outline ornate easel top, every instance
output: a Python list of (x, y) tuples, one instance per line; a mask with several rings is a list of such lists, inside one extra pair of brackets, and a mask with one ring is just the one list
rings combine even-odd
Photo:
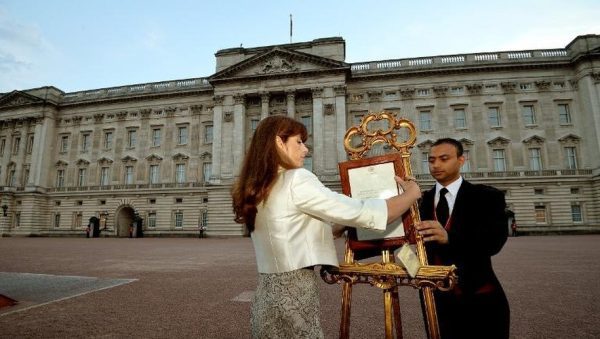
[[(361, 159), (376, 143), (384, 143), (395, 149), (404, 156), (409, 156), (409, 149), (412, 148), (416, 140), (416, 130), (414, 125), (410, 120), (403, 118), (396, 118), (394, 113), (384, 111), (377, 113), (371, 113), (363, 117), (359, 125), (349, 128), (346, 133), (344, 139), (344, 146), (351, 160)], [(387, 129), (378, 128), (374, 131), (371, 130), (369, 124), (379, 121), (387, 121)], [(408, 131), (408, 138), (404, 141), (398, 141), (397, 130), (400, 130), (405, 127)], [(362, 142), (358, 145), (352, 145), (352, 139), (356, 137), (360, 137)]]

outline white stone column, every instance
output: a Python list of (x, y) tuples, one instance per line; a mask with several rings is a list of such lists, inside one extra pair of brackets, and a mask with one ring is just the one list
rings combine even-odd
[(337, 162), (342, 162), (347, 160), (346, 152), (344, 148), (344, 137), (347, 129), (346, 124), (346, 107), (345, 105), (346, 101), (345, 97), (346, 93), (346, 86), (334, 86), (335, 100), (335, 105), (336, 127), (336, 135), (337, 157), (338, 157)]
[(222, 136), (223, 107), (224, 96), (215, 96), (213, 99), (214, 104), (213, 113), (213, 134), (211, 175), (210, 182), (216, 184), (220, 183), (221, 177), (221, 168)]
[(295, 92), (293, 91), (288, 91), (286, 92), (287, 100), (287, 116), (291, 118), (295, 118)]
[(28, 186), (40, 186), (44, 187), (48, 185), (49, 166), (50, 160), (52, 155), (48, 151), (49, 147), (47, 146), (53, 144), (53, 130), (55, 125), (55, 121), (48, 117), (41, 117), (36, 120), (34, 136), (34, 141), (31, 158)]
[(246, 121), (245, 98), (243, 94), (238, 94), (234, 96), (234, 112), (233, 149), (233, 172), (234, 176), (237, 176), (240, 170), (243, 161), (246, 141), (246, 136), (245, 131)]
[(269, 101), (270, 97), (269, 93), (262, 93), (260, 94), (261, 98), (261, 120), (269, 116)]
[(312, 90), (313, 104), (313, 152), (312, 156), (313, 160), (313, 171), (318, 175), (323, 173), (324, 169), (324, 131), (323, 102), (322, 98), (323, 92), (323, 88), (315, 88)]

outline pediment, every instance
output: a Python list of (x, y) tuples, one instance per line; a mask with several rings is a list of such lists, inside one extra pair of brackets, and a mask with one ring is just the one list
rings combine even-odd
[(181, 153), (174, 154), (172, 158), (176, 161), (180, 161), (189, 159), (189, 156), (185, 154)]
[(99, 159), (98, 162), (101, 165), (109, 165), (113, 163), (113, 160), (107, 157), (103, 157)]
[(544, 143), (545, 139), (537, 135), (533, 135), (533, 136), (527, 138), (523, 140), (523, 143), (526, 144), (540, 144)]
[(209, 77), (209, 82), (214, 82), (241, 78), (258, 77), (264, 77), (276, 75), (287, 75), (297, 73), (313, 72), (350, 69), (350, 65), (344, 62), (339, 61), (306, 53), (287, 49), (280, 47), (276, 47), (263, 53), (256, 55), (231, 66)]
[(428, 139), (418, 144), (417, 147), (421, 149), (427, 149), (431, 148), (434, 142), (434, 141)]
[(502, 137), (497, 137), (493, 139), (488, 141), (487, 143), (492, 146), (501, 146), (508, 145), (510, 142), (510, 140)]
[(64, 167), (68, 166), (68, 163), (62, 160), (60, 160), (55, 163), (55, 166), (61, 168), (59, 167)]
[(84, 159), (79, 159), (76, 163), (77, 166), (87, 166), (91, 163), (90, 162)]
[(469, 145), (469, 146), (474, 144), (474, 141), (467, 138), (463, 138), (459, 140), (458, 140), (461, 144), (465, 145)]
[(568, 134), (558, 139), (559, 142), (564, 143), (576, 143), (580, 141), (582, 139), (578, 136), (573, 134)]
[(208, 160), (212, 159), (212, 154), (209, 152), (203, 152), (200, 156), (201, 159), (204, 160)]
[(146, 160), (150, 162), (155, 161), (160, 161), (164, 159), (158, 155), (153, 153), (145, 158)]
[(9, 93), (7, 93), (0, 97), (0, 107), (16, 106), (20, 106), (43, 102), (43, 100), (35, 96), (28, 94), (24, 92), (15, 90)]
[(122, 158), (121, 157), (121, 161), (125, 163), (130, 162), (136, 162), (137, 160), (137, 159), (129, 155), (126, 156)]

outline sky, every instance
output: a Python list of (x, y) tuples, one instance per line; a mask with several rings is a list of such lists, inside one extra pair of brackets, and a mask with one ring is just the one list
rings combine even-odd
[(343, 37), (346, 43), (346, 63), (391, 59), (498, 51), (563, 48), (578, 35), (600, 34), (600, 0), (485, 1), (455, 0), (404, 1), (300, 0), (247, 1), (155, 0), (0, 0), (0, 93), (52, 85), (66, 93), (78, 91), (143, 83), (202, 77), (207, 77), (215, 73), (215, 54), (218, 50), (236, 47), (256, 47), (290, 43), (290, 13), (293, 21), (292, 42), (302, 42), (327, 37)]

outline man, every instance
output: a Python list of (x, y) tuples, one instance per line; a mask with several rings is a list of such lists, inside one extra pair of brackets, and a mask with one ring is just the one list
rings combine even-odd
[(415, 226), (425, 242), (429, 263), (433, 265), (457, 265), (458, 285), (450, 292), (435, 291), (435, 299), (441, 338), (508, 338), (510, 317), (508, 302), (504, 292), (492, 268), (491, 257), (500, 251), (507, 239), (508, 234), (504, 195), (498, 190), (489, 186), (472, 184), (462, 178), (459, 171), (465, 160), (462, 144), (455, 139), (445, 138), (436, 141), (431, 148), (428, 159), (430, 173), (436, 180), (436, 186), (425, 193), (420, 206), (421, 223)]

